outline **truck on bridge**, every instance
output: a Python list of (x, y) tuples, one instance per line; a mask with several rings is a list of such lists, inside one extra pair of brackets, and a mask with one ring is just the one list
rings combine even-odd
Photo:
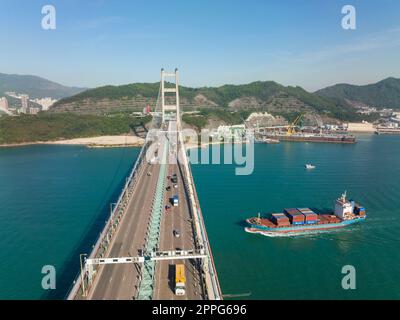
[(185, 295), (185, 282), (186, 284), (185, 269), (184, 264), (176, 264), (175, 267), (175, 294), (179, 296), (184, 295)]

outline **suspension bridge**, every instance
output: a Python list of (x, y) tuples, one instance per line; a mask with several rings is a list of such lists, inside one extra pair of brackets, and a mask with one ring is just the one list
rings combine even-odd
[[(147, 133), (145, 143), (125, 184), (116, 203), (111, 206), (109, 219), (90, 253), (80, 255), (81, 270), (68, 295), (67, 300), (113, 299), (134, 300), (178, 300), (182, 299), (213, 300), (223, 299), (211, 249), (181, 131), (181, 117), (179, 95), (179, 73), (177, 69), (173, 72), (167, 72), (162, 69), (159, 93), (150, 129)], [(184, 283), (185, 295), (175, 295), (175, 269), (177, 264), (184, 265), (185, 275)], [(171, 199), (177, 196), (179, 200), (178, 206), (172, 206)], [(171, 176), (177, 177), (172, 183)]]

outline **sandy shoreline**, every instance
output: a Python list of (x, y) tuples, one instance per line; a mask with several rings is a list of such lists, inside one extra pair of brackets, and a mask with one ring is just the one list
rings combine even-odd
[(0, 145), (0, 147), (15, 147), (33, 145), (83, 145), (89, 147), (141, 147), (144, 143), (144, 139), (136, 136), (124, 135), (118, 136), (104, 136), (83, 138), (79, 138), (66, 140), (48, 141), (41, 141), (21, 143), (5, 144)]
[[(4, 144), (0, 144), (0, 148), (15, 147), (27, 146), (32, 145), (81, 145), (93, 148), (120, 147), (139, 147), (143, 146), (145, 139), (136, 136), (126, 135), (120, 135), (118, 136), (104, 136), (81, 138), (70, 139), (66, 140), (46, 141), (40, 141), (20, 143)], [(200, 144), (192, 143), (185, 143), (186, 149), (204, 148), (211, 145), (220, 145), (225, 143), (223, 142), (212, 142), (208, 143), (204, 143)], [(243, 143), (241, 142), (235, 142), (238, 143)]]

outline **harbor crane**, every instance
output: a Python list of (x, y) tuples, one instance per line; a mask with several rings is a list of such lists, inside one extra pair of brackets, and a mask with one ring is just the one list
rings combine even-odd
[(295, 132), (295, 128), (301, 120), (303, 116), (303, 114), (299, 114), (293, 122), (293, 123), (288, 126), (287, 135), (290, 136), (294, 134)]

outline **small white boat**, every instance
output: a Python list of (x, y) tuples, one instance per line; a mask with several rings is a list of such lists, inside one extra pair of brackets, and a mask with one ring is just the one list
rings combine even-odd
[(314, 169), (317, 167), (311, 164), (307, 164), (305, 165), (306, 169)]
[(256, 142), (260, 143), (273, 144), (279, 144), (280, 142), (280, 141), (276, 139), (267, 138), (264, 138), (256, 140)]
[(271, 144), (279, 144), (280, 142), (280, 141), (276, 139), (272, 139), (268, 138), (264, 140), (266, 142), (264, 143)]

